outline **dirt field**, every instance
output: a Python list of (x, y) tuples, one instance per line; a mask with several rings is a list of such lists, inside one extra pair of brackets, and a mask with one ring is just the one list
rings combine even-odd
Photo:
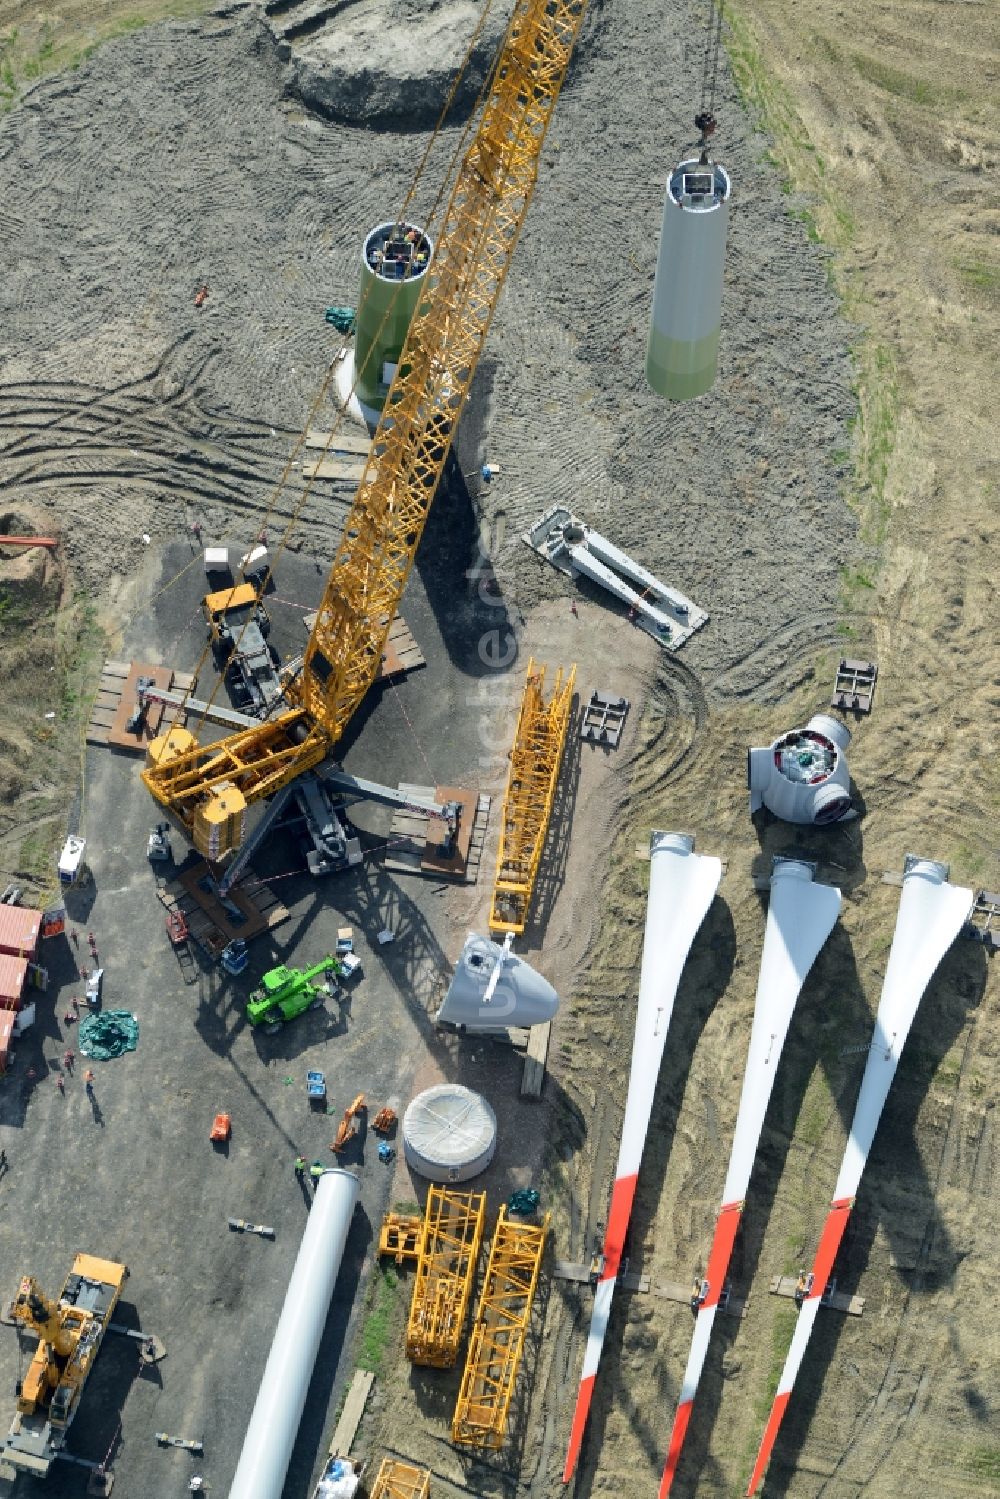
[[(790, 1034), (747, 1207), (736, 1289), (752, 1292), (745, 1322), (717, 1328), (675, 1494), (731, 1495), (745, 1482), (790, 1332), (789, 1303), (767, 1296), (767, 1279), (809, 1257), (840, 1160), (899, 896), (879, 879), (911, 850), (951, 861), (953, 880), (998, 887), (1000, 790), (989, 735), (1000, 697), (996, 640), (997, 440), (990, 413), (998, 330), (996, 16), (986, 5), (963, 5), (961, 35), (940, 5), (797, 7), (746, 0), (727, 37), (748, 117), (728, 72), (720, 81), (720, 152), (736, 180), (719, 383), (702, 403), (668, 409), (645, 389), (641, 360), (666, 157), (689, 141), (701, 37), (644, 3), (618, 8), (595, 2), (551, 134), (535, 200), (459, 439), (459, 465), (432, 515), (420, 560), (414, 626), (450, 696), (456, 740), (439, 756), (440, 720), (418, 730), (419, 755), (500, 785), (519, 668), (493, 678), (476, 663), (478, 574), (495, 573), (518, 650), (570, 661), (634, 697), (629, 743), (611, 768), (571, 759), (541, 910), (528, 945), (567, 998), (554, 1037), (548, 1098), (526, 1127), (507, 1072), (494, 1078), (502, 1117), (516, 1133), (497, 1188), (532, 1179), (553, 1211), (558, 1257), (584, 1259), (603, 1218), (624, 1100), (647, 868), (633, 853), (652, 827), (683, 828), (730, 863), (679, 994), (640, 1191), (631, 1252), (654, 1277), (686, 1279), (707, 1250), (739, 1096), (765, 912), (749, 881), (775, 851), (803, 850), (845, 889), (844, 917), (811, 977)], [(107, 628), (139, 641), (163, 545), (195, 521), (219, 535), (255, 529), (335, 345), (321, 318), (326, 303), (354, 301), (359, 240), (401, 198), (424, 138), (392, 118), (333, 119), (305, 103), (325, 48), (358, 99), (372, 9), (365, 1), (316, 25), (287, 5), (140, 30), (36, 88), (0, 124), (0, 226), (17, 259), (0, 289), (0, 474), (6, 530), (59, 529), (56, 560), (2, 561), (5, 692), (0, 875), (39, 890), (79, 775), (79, 718)], [(838, 1274), (868, 1302), (862, 1319), (822, 1318), (768, 1478), (766, 1493), (841, 1499), (1000, 1490), (995, 1398), (997, 1344), (980, 1311), (996, 1297), (996, 995), (980, 949), (959, 943), (928, 993), (904, 1056)], [(464, 1463), (445, 1440), (455, 1382), (394, 1363), (405, 1296), (375, 1280), (356, 1309), (357, 1357), (378, 1358), (382, 1379), (361, 1442), (429, 1462), (443, 1493), (556, 1495), (589, 1310), (587, 1294), (552, 1283), (514, 1442), (495, 1464)], [(643, 1493), (656, 1484), (691, 1332), (686, 1308), (637, 1294), (616, 1307), (576, 1493)], [(817, 836), (747, 819), (744, 751), (825, 705), (840, 651), (880, 660), (877, 708), (849, 754), (864, 821)], [(709, 609), (710, 625), (669, 661), (595, 599), (569, 614), (570, 586), (525, 550), (519, 533), (560, 499)], [(397, 993), (447, 966), (486, 903), (486, 888), (447, 898), (437, 947), (397, 978)], [(298, 535), (298, 561), (322, 577), (346, 498), (313, 497)], [(387, 696), (366, 724), (390, 774), (405, 775), (415, 750)], [(48, 1148), (59, 1101), (28, 1097), (14, 1127), (19, 1151)], [(19, 1187), (5, 1234), (5, 1263), (31, 1252), (35, 1208)], [(156, 647), (169, 656), (193, 612), (163, 594)], [(433, 1079), (450, 1063), (416, 1040), (397, 1086)], [(227, 1480), (244, 1411), (239, 1401), (217, 1417), (226, 1434), (213, 1481)], [(320, 1439), (313, 1429), (290, 1478), (288, 1499), (304, 1494)], [(188, 1309), (146, 1296), (182, 1339)], [(261, 1339), (283, 1284), (273, 1275), (258, 1316)], [(155, 1266), (171, 1247), (153, 1240), (128, 1251)], [(346, 1370), (324, 1374), (327, 1422)], [(485, 460), (501, 466), (491, 487), (471, 478)], [(62, 1269), (53, 1222), (44, 1272)], [(278, 528), (296, 501), (283, 494), (270, 524)], [(236, 1339), (242, 1302), (222, 1298)]]

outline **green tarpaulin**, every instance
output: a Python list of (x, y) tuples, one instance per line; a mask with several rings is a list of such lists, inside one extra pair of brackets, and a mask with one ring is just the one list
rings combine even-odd
[(138, 1021), (132, 1013), (124, 1010), (111, 1010), (95, 1015), (89, 1015), (81, 1020), (79, 1031), (79, 1048), (82, 1055), (95, 1060), (107, 1060), (136, 1049), (139, 1031)]

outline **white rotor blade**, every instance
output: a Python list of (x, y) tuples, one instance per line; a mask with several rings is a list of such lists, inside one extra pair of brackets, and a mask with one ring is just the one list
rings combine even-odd
[(900, 906), (863, 1080), (834, 1196), (821, 1236), (809, 1284), (747, 1490), (751, 1496), (763, 1477), (803, 1358), (821, 1298), (825, 1292), (900, 1055), (927, 985), (973, 909), (974, 892), (947, 883), (948, 867), (934, 861), (907, 856)]
[(656, 832), (651, 839), (650, 882), (631, 1068), (619, 1154), (603, 1251), (603, 1264), (597, 1288), (581, 1378), (564, 1468), (563, 1483), (570, 1482), (579, 1456), (620, 1265), (664, 1047), (678, 985), (690, 948), (716, 893), (723, 872), (720, 859), (694, 854), (692, 837)]
[(710, 1334), (725, 1281), (780, 1056), (801, 987), (836, 922), (842, 900), (839, 888), (812, 882), (815, 866), (799, 859), (775, 859), (773, 867), (770, 898), (747, 1064), (722, 1203), (717, 1219), (693, 1335), (659, 1491), (660, 1499), (666, 1499), (674, 1478), (709, 1345)]

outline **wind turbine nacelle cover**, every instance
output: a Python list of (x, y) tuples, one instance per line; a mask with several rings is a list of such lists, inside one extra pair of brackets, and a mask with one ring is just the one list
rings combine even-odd
[(748, 752), (748, 780), (751, 815), (764, 805), (779, 819), (798, 824), (826, 825), (857, 815), (852, 807), (850, 793), (850, 775), (844, 752), (851, 739), (850, 731), (843, 723), (825, 714), (816, 714), (803, 729), (786, 732), (766, 748), (751, 748)]
[[(550, 983), (525, 961), (486, 938), (470, 932), (458, 961), (453, 979), (437, 1017), (437, 1023), (463, 1027), (468, 1030), (510, 1027), (528, 1027), (549, 1022), (559, 1009), (559, 996)], [(492, 974), (498, 962), (502, 967), (490, 1000), (485, 999)]]

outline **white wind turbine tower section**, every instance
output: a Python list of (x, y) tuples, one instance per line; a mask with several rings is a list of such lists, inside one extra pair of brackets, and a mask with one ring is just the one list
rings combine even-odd
[(973, 891), (948, 884), (948, 866), (911, 855), (905, 860), (902, 896), (865, 1071), (841, 1169), (791, 1343), (747, 1491), (751, 1496), (760, 1482), (770, 1458), (855, 1199), (865, 1165), (904, 1044), (928, 983), (970, 914), (974, 900)]
[(679, 981), (692, 944), (717, 891), (723, 869), (719, 858), (695, 855), (693, 838), (682, 834), (654, 832), (651, 839), (650, 881), (632, 1060), (619, 1155), (603, 1251), (603, 1257), (563, 1475), (564, 1484), (571, 1480), (580, 1452), (624, 1246), (665, 1043)]
[(682, 1449), (739, 1225), (762, 1129), (786, 1035), (804, 981), (837, 920), (841, 903), (840, 889), (814, 882), (815, 864), (778, 857), (773, 864), (768, 912), (748, 1057), (729, 1166), (700, 1299), (690, 1353), (684, 1375), (659, 1492), (660, 1499), (665, 1499), (671, 1488)]

